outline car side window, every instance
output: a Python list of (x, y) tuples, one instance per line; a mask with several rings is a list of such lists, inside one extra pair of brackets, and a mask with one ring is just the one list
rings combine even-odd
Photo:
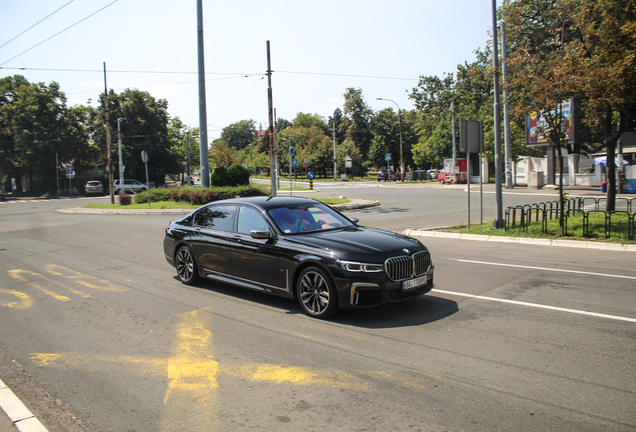
[(232, 230), (233, 223), (236, 206), (230, 205), (216, 205), (203, 208), (196, 213), (194, 219), (194, 225), (197, 226), (212, 229), (228, 230), (228, 231)]
[(238, 220), (238, 224), (237, 231), (249, 235), (252, 230), (258, 230), (260, 231), (269, 230), (269, 226), (263, 216), (256, 210), (250, 207), (242, 206), (239, 211)]

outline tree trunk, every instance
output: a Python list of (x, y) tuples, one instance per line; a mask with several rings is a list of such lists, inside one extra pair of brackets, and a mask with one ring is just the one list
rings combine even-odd
[(615, 165), (616, 149), (617, 142), (621, 135), (624, 127), (623, 113), (619, 111), (619, 116), (618, 129), (616, 133), (612, 133), (612, 123), (613, 111), (609, 105), (606, 110), (606, 115), (604, 123), (604, 143), (606, 148), (607, 197), (605, 210), (607, 213), (615, 211), (616, 187), (616, 167)]

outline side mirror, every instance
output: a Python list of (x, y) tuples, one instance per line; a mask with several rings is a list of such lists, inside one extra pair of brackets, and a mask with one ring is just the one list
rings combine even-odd
[(358, 224), (359, 223), (359, 219), (355, 218), (350, 218), (349, 220), (355, 224)]
[(271, 232), (268, 230), (251, 230), (250, 233), (251, 237), (257, 239), (269, 239), (271, 236)]

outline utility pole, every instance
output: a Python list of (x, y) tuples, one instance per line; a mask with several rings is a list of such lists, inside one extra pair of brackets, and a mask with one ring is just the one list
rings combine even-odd
[[(109, 112), (108, 95), (106, 75), (106, 66), (104, 61), (103, 65), (104, 71), (104, 77), (105, 89), (104, 98), (105, 120), (106, 135), (107, 151), (107, 168), (109, 180), (109, 187), (111, 204), (114, 204), (113, 177), (113, 169), (111, 153), (111, 148), (110, 150), (111, 142), (110, 131)], [(123, 192), (123, 185), (119, 185), (122, 189)]]
[(335, 121), (332, 122), (333, 126), (332, 130), (333, 132), (333, 163), (334, 169), (333, 167), (334, 175), (334, 181), (337, 181), (337, 169), (336, 148), (336, 128)]
[(186, 135), (187, 155), (187, 167), (188, 185), (190, 182), (190, 176), (191, 178), (190, 171), (190, 155), (189, 136), (189, 130)]
[(274, 138), (275, 133), (273, 115), (273, 105), (271, 81), (272, 70), (271, 69), (270, 46), (270, 41), (266, 40), (267, 60), (267, 71), (266, 71), (268, 78), (268, 101), (269, 123), (269, 142), (270, 160), (271, 196), (276, 196), (276, 180), (277, 168), (276, 170), (277, 150)]
[(451, 101), (452, 119), (452, 157), (453, 173), (454, 175), (457, 165), (456, 142), (455, 129), (455, 117), (454, 104), (454, 100)]
[(201, 183), (202, 187), (210, 187), (209, 159), (208, 149), (207, 128), (206, 95), (205, 84), (204, 49), (203, 31), (202, 0), (197, 0), (197, 40), (198, 50), (199, 102), (199, 118), (200, 140)]
[(498, 57), (496, 0), (492, 0), (493, 39), (493, 48), (494, 70), (494, 126), (495, 160), (496, 194), (496, 217), (493, 223), (494, 228), (504, 228), (502, 190), (502, 165), (501, 142), (500, 100), (499, 93), (499, 66)]
[(506, 70), (507, 48), (506, 43), (505, 22), (501, 22), (502, 42), (502, 74), (504, 85), (503, 93), (504, 101), (504, 123), (505, 145), (505, 154), (506, 164), (505, 168), (506, 182), (506, 189), (513, 189), (512, 166), (511, 134), (510, 127), (509, 113), (508, 92), (506, 85), (505, 87), (506, 79)]
[(122, 151), (121, 126), (120, 128), (121, 119), (119, 118), (117, 119), (118, 133), (118, 141), (119, 163), (119, 171), (120, 187), (124, 190), (123, 188), (125, 184), (124, 179), (124, 172), (125, 168), (123, 164), (122, 153)]

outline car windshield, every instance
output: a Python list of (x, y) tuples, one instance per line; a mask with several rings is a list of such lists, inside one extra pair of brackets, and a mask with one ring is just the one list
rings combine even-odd
[(327, 230), (344, 228), (352, 226), (352, 222), (329, 207), (323, 204), (318, 203), (312, 204), (292, 205), (270, 209), (268, 213), (281, 231), (287, 234), (294, 234), (323, 231)]

